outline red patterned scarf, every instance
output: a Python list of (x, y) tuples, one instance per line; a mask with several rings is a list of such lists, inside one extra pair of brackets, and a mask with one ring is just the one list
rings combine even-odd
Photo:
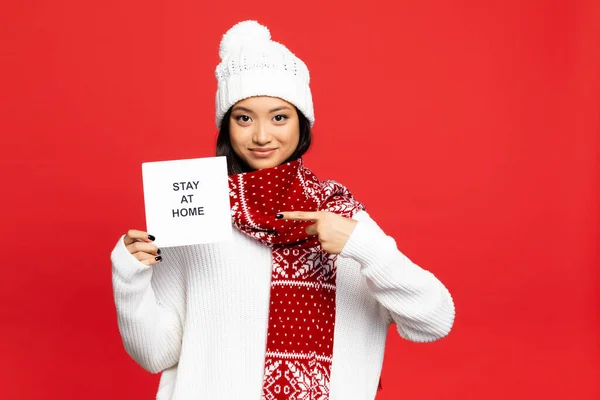
[(334, 181), (320, 181), (299, 159), (276, 167), (229, 176), (230, 200), (234, 225), (241, 231), (271, 248), (273, 261), (270, 294), (270, 303), (262, 400), (328, 400), (334, 336), (336, 279), (336, 256), (322, 251), (317, 237), (307, 235), (305, 229), (312, 222), (284, 220), (276, 220), (275, 215), (281, 211), (330, 211), (349, 218), (364, 208), (345, 187)]

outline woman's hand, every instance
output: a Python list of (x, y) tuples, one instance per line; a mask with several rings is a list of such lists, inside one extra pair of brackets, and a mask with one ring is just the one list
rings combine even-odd
[(132, 229), (128, 231), (124, 237), (124, 242), (129, 252), (141, 262), (146, 265), (151, 265), (159, 262), (163, 259), (160, 255), (160, 249), (155, 245), (151, 243), (155, 238), (146, 232)]
[(311, 221), (315, 222), (307, 227), (306, 233), (310, 235), (317, 235), (322, 247), (325, 252), (332, 254), (339, 254), (342, 250), (347, 242), (358, 221), (327, 211), (307, 212), (283, 212), (277, 215), (278, 219), (305, 221)]

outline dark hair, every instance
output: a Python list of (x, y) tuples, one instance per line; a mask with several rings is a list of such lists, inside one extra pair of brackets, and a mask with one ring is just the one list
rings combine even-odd
[[(233, 106), (231, 107), (223, 117), (217, 139), (216, 150), (216, 156), (226, 156), (228, 169), (228, 174), (235, 174), (253, 171), (235, 152), (231, 144), (229, 124)], [(310, 121), (296, 108), (299, 119), (299, 142), (297, 148), (292, 154), (284, 163), (293, 161), (303, 156), (310, 147), (312, 136)]]

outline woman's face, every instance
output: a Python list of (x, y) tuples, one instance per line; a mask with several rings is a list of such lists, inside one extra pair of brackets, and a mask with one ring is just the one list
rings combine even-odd
[(279, 98), (263, 96), (246, 98), (240, 101), (233, 106), (229, 123), (230, 131), (230, 140), (234, 151), (253, 170), (263, 169), (278, 166), (287, 160), (297, 148), (299, 140), (299, 119), (297, 111), (293, 105)]

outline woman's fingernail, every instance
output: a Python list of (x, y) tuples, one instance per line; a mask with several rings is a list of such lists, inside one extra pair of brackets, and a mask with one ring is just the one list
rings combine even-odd
[(159, 254), (161, 254), (161, 250), (159, 248), (157, 251), (157, 254), (161, 255)]
[(156, 256), (155, 259), (157, 261), (161, 261), (162, 260), (162, 256)]
[(283, 214), (280, 214), (280, 213), (276, 215), (276, 219), (282, 219), (283, 218)]
[(155, 239), (155, 237), (153, 235), (149, 234), (148, 233), (148, 238), (150, 241), (154, 241)]

